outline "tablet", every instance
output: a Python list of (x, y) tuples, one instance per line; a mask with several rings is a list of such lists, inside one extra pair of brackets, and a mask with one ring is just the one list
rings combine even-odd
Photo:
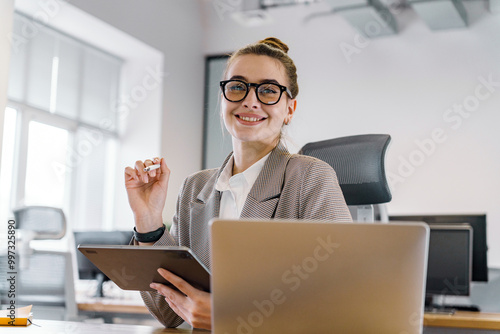
[(176, 289), (173, 285), (166, 281), (157, 271), (158, 268), (164, 268), (182, 278), (194, 287), (202, 291), (210, 292), (210, 275), (209, 271), (201, 262), (189, 248), (180, 246), (148, 246), (126, 245), (78, 245), (78, 249), (100, 270), (123, 290), (156, 291), (148, 286), (153, 282), (164, 284)]

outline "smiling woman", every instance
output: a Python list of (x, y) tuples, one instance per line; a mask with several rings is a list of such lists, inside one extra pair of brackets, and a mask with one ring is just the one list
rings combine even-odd
[[(135, 216), (135, 243), (142, 245), (176, 245), (189, 247), (206, 266), (210, 269), (209, 221), (214, 218), (246, 218), (309, 219), (335, 221), (352, 221), (333, 169), (327, 164), (314, 158), (289, 153), (281, 141), (281, 129), (291, 121), (297, 106), (298, 85), (295, 65), (287, 53), (288, 47), (277, 38), (268, 38), (257, 43), (246, 46), (234, 53), (228, 62), (221, 88), (221, 114), (226, 128), (231, 135), (233, 151), (225, 160), (220, 168), (204, 170), (190, 176), (185, 180), (180, 192), (171, 230), (165, 232), (161, 215), (165, 201), (170, 173), (164, 158), (157, 158), (136, 162), (134, 167), (125, 168), (125, 183), (130, 204)], [(211, 311), (210, 294), (196, 289), (166, 270), (160, 270), (161, 275), (179, 289), (182, 293), (160, 284), (152, 286), (157, 292), (141, 292), (147, 306), (155, 317), (167, 327), (175, 327), (185, 321), (198, 328), (211, 329)], [(159, 169), (144, 172), (144, 168), (155, 164), (161, 164)]]
[[(223, 90), (222, 113), (225, 126), (232, 137), (233, 149), (235, 153), (235, 163), (233, 167), (233, 172), (238, 173), (245, 170), (270, 152), (277, 144), (280, 139), (282, 126), (291, 122), (297, 104), (291, 93), (284, 98), (282, 92), (288, 90), (286, 86), (292, 83), (283, 64), (278, 60), (269, 56), (254, 54), (245, 54), (229, 60), (226, 76), (230, 80), (221, 82), (226, 83)], [(234, 86), (246, 89), (241, 93), (234, 93), (228, 90)], [(249, 93), (252, 85), (256, 94)], [(244, 150), (249, 154), (242, 154)]]

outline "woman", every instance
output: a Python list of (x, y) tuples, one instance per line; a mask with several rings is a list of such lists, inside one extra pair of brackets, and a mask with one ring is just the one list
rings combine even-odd
[[(163, 158), (136, 162), (135, 168), (127, 167), (125, 171), (125, 181), (130, 204), (135, 216), (136, 234), (139, 244), (180, 245), (191, 248), (206, 266), (210, 269), (208, 220), (216, 217), (229, 218), (319, 219), (337, 221), (352, 221), (334, 172), (329, 165), (311, 157), (290, 154), (281, 142), (282, 127), (290, 123), (296, 109), (298, 89), (296, 69), (293, 62), (287, 54), (288, 47), (277, 38), (268, 38), (257, 43), (246, 46), (234, 53), (229, 60), (221, 86), (221, 114), (226, 128), (232, 137), (233, 151), (218, 169), (204, 170), (190, 176), (185, 180), (180, 192), (171, 230), (165, 232), (161, 215), (165, 201), (170, 172)], [(156, 292), (140, 292), (146, 304), (156, 318), (167, 327), (174, 327), (186, 321), (196, 328), (211, 329), (211, 318), (210, 294), (194, 288), (180, 278), (160, 268), (160, 274), (179, 289), (182, 293), (160, 284), (151, 284)], [(160, 169), (144, 172), (144, 168), (156, 163), (161, 163)]]

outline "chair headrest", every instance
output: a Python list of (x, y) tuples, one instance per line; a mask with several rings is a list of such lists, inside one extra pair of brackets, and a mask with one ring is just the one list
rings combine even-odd
[(332, 166), (336, 172), (340, 186), (343, 192), (347, 205), (361, 205), (385, 203), (391, 201), (392, 197), (386, 177), (385, 168), (385, 154), (391, 138), (388, 134), (367, 134), (337, 138), (328, 140), (309, 143), (302, 148), (299, 153), (315, 157), (326, 162)]
[(34, 239), (38, 240), (53, 239), (61, 239), (66, 233), (66, 219), (63, 210), (59, 208), (43, 206), (26, 206), (13, 210), (17, 229), (33, 231), (35, 232)]

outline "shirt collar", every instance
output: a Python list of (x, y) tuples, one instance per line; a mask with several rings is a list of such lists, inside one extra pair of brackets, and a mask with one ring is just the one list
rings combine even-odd
[[(254, 186), (253, 185), (261, 171), (271, 152), (270, 152), (243, 172), (241, 174), (245, 179), (248, 185)], [(229, 180), (233, 177), (232, 172), (234, 161), (234, 156), (232, 156), (228, 162), (221, 173), (219, 178), (214, 188), (218, 191), (225, 191), (230, 189), (229, 184)]]
[(233, 164), (234, 158), (232, 155), (222, 171), (219, 177), (215, 186), (216, 191), (224, 191), (229, 190), (229, 179), (231, 178), (232, 174)]
[(242, 173), (246, 180), (248, 185), (253, 186), (263, 167), (270, 154), (269, 152), (268, 154), (255, 163), (243, 172)]

